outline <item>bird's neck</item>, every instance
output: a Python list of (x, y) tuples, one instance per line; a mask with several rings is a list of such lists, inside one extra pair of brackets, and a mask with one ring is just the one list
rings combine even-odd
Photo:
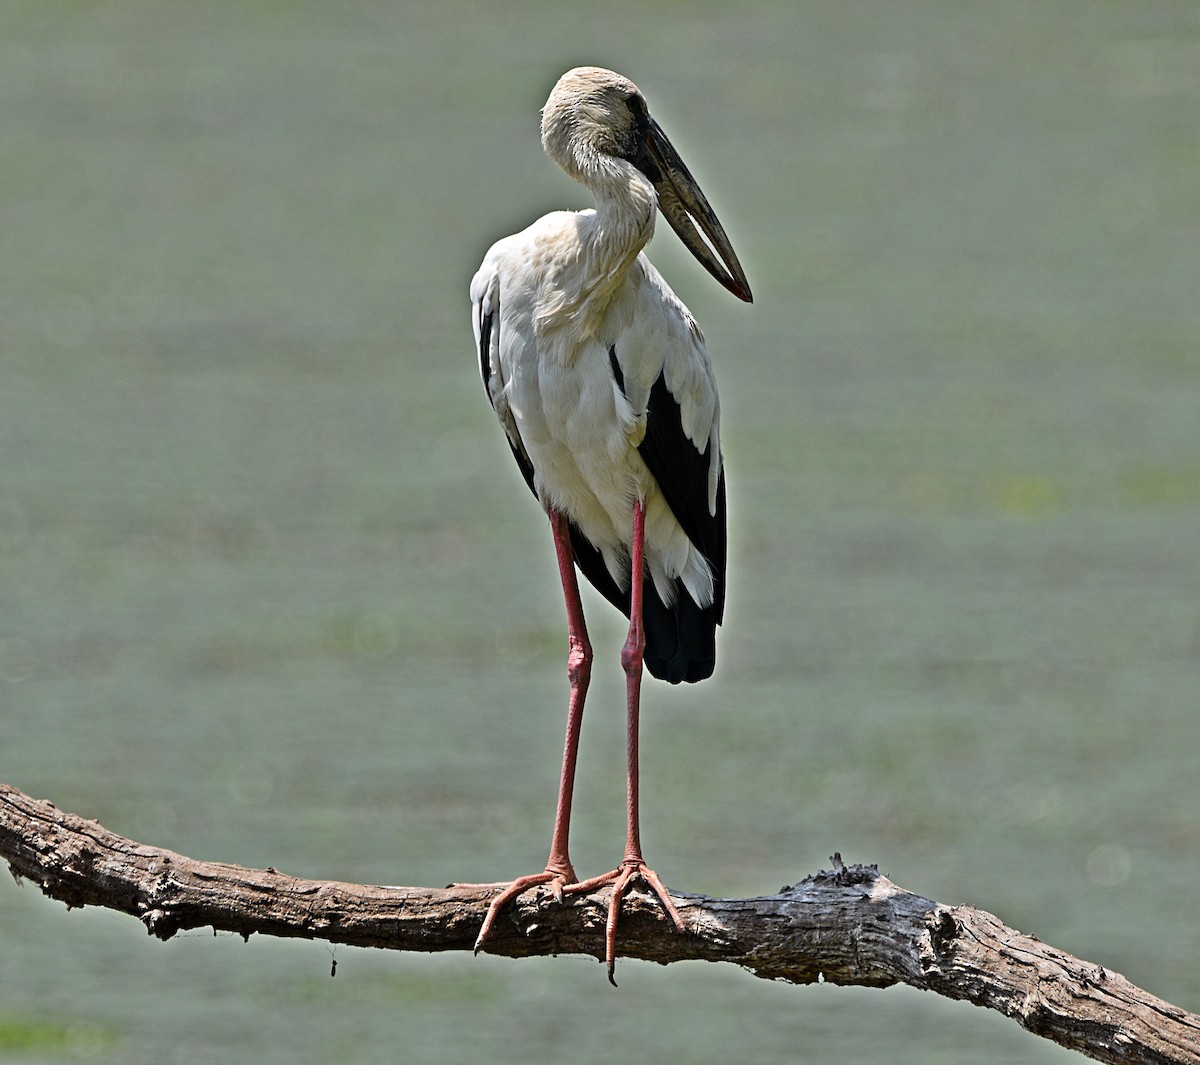
[(591, 182), (589, 186), (597, 202), (587, 242), (587, 253), (594, 262), (599, 285), (604, 277), (614, 277), (624, 272), (653, 236), (657, 205), (657, 195), (651, 183), (631, 165), (622, 162), (613, 166), (603, 174), (602, 179)]
[(582, 212), (578, 217), (579, 253), (571, 285), (561, 288), (557, 319), (569, 323), (579, 339), (590, 339), (598, 334), (614, 298), (618, 296), (634, 261), (653, 235), (657, 206), (657, 196), (651, 183), (631, 166), (616, 166), (598, 178), (592, 174), (586, 183), (595, 196), (596, 206), (594, 212)]

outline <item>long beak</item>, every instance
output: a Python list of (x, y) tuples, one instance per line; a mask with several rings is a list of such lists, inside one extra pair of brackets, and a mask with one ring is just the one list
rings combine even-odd
[(647, 115), (646, 146), (658, 172), (647, 174), (657, 190), (660, 210), (686, 247), (714, 278), (741, 300), (752, 303), (752, 294), (743, 270), (723, 228), (696, 181), (658, 123)]

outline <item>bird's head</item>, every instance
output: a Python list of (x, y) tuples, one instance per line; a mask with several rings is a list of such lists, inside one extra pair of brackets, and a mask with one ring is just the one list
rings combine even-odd
[(601, 157), (625, 158), (635, 148), (636, 132), (635, 107), (645, 111), (645, 102), (635, 84), (618, 74), (598, 67), (580, 67), (567, 72), (557, 82), (542, 112), (542, 141), (545, 152), (578, 181)]
[(632, 166), (654, 186), (660, 211), (692, 254), (722, 285), (747, 303), (752, 300), (747, 278), (720, 223), (696, 181), (649, 110), (637, 85), (617, 73), (598, 67), (578, 67), (561, 76), (542, 111), (542, 140), (544, 151), (574, 179), (595, 190), (603, 175)]

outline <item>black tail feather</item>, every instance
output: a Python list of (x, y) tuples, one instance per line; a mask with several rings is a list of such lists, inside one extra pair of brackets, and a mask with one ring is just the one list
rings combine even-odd
[(646, 637), (644, 664), (652, 676), (676, 684), (684, 681), (692, 683), (706, 679), (714, 673), (716, 652), (715, 645), (716, 611), (714, 606), (704, 608), (697, 606), (682, 586), (678, 587), (676, 602), (670, 607), (663, 604), (651, 582), (647, 579), (644, 594), (643, 612)]

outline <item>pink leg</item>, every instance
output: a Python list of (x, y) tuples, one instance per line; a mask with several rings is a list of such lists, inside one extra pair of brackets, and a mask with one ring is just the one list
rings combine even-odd
[(547, 883), (558, 900), (562, 900), (564, 886), (576, 884), (576, 876), (569, 857), (568, 842), (575, 773), (584, 702), (590, 679), (592, 653), (581, 604), (567, 517), (552, 510), (549, 514), (566, 608), (569, 637), (568, 675), (570, 687), (567, 728), (562, 771), (549, 858), (544, 872), (516, 879), (492, 900), (475, 944), (475, 952), (479, 953), (491, 931), (498, 913), (504, 905), (528, 889)]
[(627, 839), (624, 858), (620, 866), (611, 872), (567, 887), (568, 894), (587, 893), (604, 884), (613, 883), (613, 888), (606, 925), (606, 964), (609, 981), (614, 984), (617, 927), (621, 902), (634, 881), (641, 878), (656, 895), (680, 932), (686, 931), (682, 920), (659, 876), (646, 865), (641, 851), (639, 805), (639, 754), (638, 745), (641, 684), (645, 643), (643, 621), (644, 505), (639, 501), (634, 504), (631, 557), (631, 594), (630, 627), (621, 658), (627, 681)]

